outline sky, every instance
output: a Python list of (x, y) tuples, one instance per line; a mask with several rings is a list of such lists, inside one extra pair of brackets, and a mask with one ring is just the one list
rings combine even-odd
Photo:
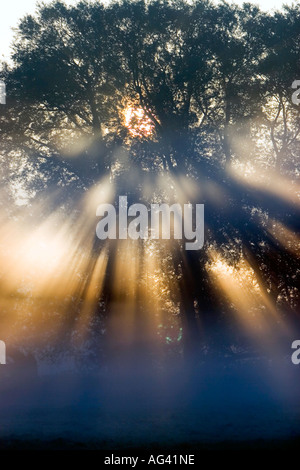
[[(32, 14), (35, 12), (36, 4), (36, 0), (8, 0), (5, 4), (5, 6), (1, 5), (0, 24), (0, 60), (7, 59), (10, 54), (10, 45), (13, 40), (13, 33), (12, 28), (18, 24), (19, 19), (23, 17), (26, 14)], [(297, 2), (290, 0), (255, 0), (251, 2), (257, 4), (264, 10), (279, 9), (283, 3), (290, 5)], [(245, 0), (228, 0), (229, 3), (233, 3), (242, 4)], [(65, 0), (68, 5), (76, 4), (79, 0)], [(51, 0), (44, 0), (44, 4), (51, 3)]]

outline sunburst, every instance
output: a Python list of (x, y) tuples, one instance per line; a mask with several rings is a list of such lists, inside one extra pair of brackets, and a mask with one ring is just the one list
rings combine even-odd
[(139, 107), (130, 105), (125, 108), (124, 115), (124, 124), (127, 129), (132, 137), (136, 138), (149, 137), (153, 134), (154, 130), (154, 123), (146, 113), (142, 107)]

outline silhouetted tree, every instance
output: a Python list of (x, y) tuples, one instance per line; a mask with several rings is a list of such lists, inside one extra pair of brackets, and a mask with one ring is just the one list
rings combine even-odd
[[(257, 188), (235, 178), (231, 172), (234, 163), (244, 161), (270, 168), (294, 182), (296, 159), (299, 154), (299, 108), (291, 103), (291, 84), (299, 73), (300, 7), (296, 6), (270, 15), (249, 4), (240, 7), (223, 2), (217, 5), (205, 0), (190, 4), (178, 0), (174, 1), (127, 1), (105, 5), (81, 2), (69, 8), (59, 1), (40, 7), (36, 16), (27, 16), (19, 23), (11, 66), (3, 66), (2, 75), (7, 84), (8, 98), (1, 116), (2, 152), (19, 152), (45, 163), (38, 170), (59, 181), (64, 173), (66, 185), (76, 176), (77, 187), (82, 184), (79, 194), (109, 173), (119, 194), (127, 194), (131, 201), (143, 199), (146, 184), (153, 184), (153, 195), (174, 203), (178, 196), (177, 189), (185, 177), (195, 189), (184, 193), (184, 202), (205, 203), (206, 246), (198, 252), (185, 252), (181, 243), (175, 244), (164, 258), (171, 292), (176, 278), (179, 288), (174, 300), (179, 302), (184, 328), (185, 351), (199, 348), (200, 330), (226, 324), (230, 301), (218, 291), (209, 274), (209, 248), (216, 247), (230, 265), (244, 258), (256, 274), (257, 281), (268, 306), (286, 312), (296, 311), (298, 304), (298, 269), (295, 251), (289, 249), (270, 231), (269, 220), (283, 223), (294, 235), (299, 227), (299, 207), (296, 200), (286, 199), (276, 191), (270, 192), (267, 186)], [(140, 107), (153, 126), (150, 133), (134, 137), (124, 123), (125, 106)], [(105, 281), (100, 300), (108, 307), (120, 300), (112, 286), (118, 247), (111, 243)], [(154, 183), (160, 174), (167, 175), (175, 189), (164, 194)], [(141, 297), (136, 317), (141, 319), (144, 307)], [(143, 242), (139, 246), (142, 261)]]

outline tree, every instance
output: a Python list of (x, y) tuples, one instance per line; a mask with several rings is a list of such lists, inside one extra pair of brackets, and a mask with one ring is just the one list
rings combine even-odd
[[(272, 328), (292, 317), (298, 305), (297, 272), (297, 252), (283, 239), (287, 234), (295, 240), (299, 210), (294, 196), (284, 197), (277, 187), (253, 185), (252, 180), (237, 178), (233, 170), (237, 165), (273, 166), (279, 185), (283, 178), (282, 172), (295, 158), (299, 144), (299, 109), (291, 103), (290, 86), (297, 72), (299, 7), (272, 16), (247, 3), (241, 8), (223, 3), (216, 6), (208, 1), (199, 1), (191, 5), (179, 0), (172, 3), (162, 1), (113, 3), (105, 7), (98, 3), (79, 2), (75, 7), (66, 7), (61, 1), (40, 7), (36, 17), (27, 16), (19, 24), (11, 69), (5, 65), (2, 72), (9, 93), (8, 104), (1, 116), (2, 152), (15, 158), (22, 158), (40, 162), (37, 172), (55, 185), (66, 187), (58, 196), (48, 195), (52, 202), (49, 215), (68, 200), (71, 226), (87, 249), (84, 263), (80, 257), (81, 280), (72, 291), (77, 300), (68, 306), (67, 323), (70, 332), (74, 328), (74, 318), (79, 312), (85, 325), (98, 318), (110, 325), (120, 324), (124, 331), (129, 320), (135, 325), (134, 334), (128, 330), (129, 343), (134, 336), (144, 343), (157, 337), (162, 324), (169, 332), (174, 325), (185, 351), (193, 354), (203, 347), (203, 331), (224, 334), (225, 328), (236, 334), (235, 323), (231, 311), (242, 311), (238, 322), (255, 333), (265, 325)], [(104, 248), (91, 236), (95, 213), (87, 209), (99, 180), (106, 197), (116, 201), (119, 194), (127, 194), (129, 201), (205, 202), (206, 248), (198, 252), (185, 252), (182, 242), (165, 244), (139, 242), (135, 251), (130, 244), (110, 241)], [(249, 295), (248, 305), (241, 297), (240, 279), (244, 276)], [(147, 132), (131, 132), (134, 125), (140, 127), (139, 120), (145, 120)], [(126, 123), (125, 115), (128, 109), (139, 110), (130, 121)], [(230, 287), (225, 287), (221, 277), (231, 271)], [(83, 219), (74, 220), (79, 211), (87, 211), (85, 229)], [(152, 317), (162, 315), (162, 322), (148, 320), (153, 307)], [(161, 292), (149, 285), (149, 278), (160, 286)], [(120, 309), (127, 310), (125, 323), (120, 318)], [(65, 272), (72, 270), (72, 259), (68, 258)], [(250, 318), (254, 310), (259, 311), (253, 324)], [(295, 174), (293, 167), (287, 176), (292, 182)], [(261, 138), (267, 128), (271, 139)], [(281, 70), (284, 60), (286, 73), (282, 77)], [(236, 303), (232, 298), (232, 292), (238, 293)], [(131, 256), (132, 271), (129, 267), (128, 252)], [(277, 41), (277, 33), (287, 33)], [(267, 320), (263, 310), (270, 312)]]

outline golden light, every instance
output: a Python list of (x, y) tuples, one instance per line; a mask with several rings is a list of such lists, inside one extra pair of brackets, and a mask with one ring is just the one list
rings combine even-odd
[(232, 177), (239, 181), (243, 182), (244, 185), (262, 190), (278, 197), (290, 203), (298, 205), (300, 204), (300, 200), (299, 196), (300, 192), (300, 186), (298, 182), (294, 182), (290, 179), (281, 175), (274, 170), (269, 169), (267, 170), (257, 169), (252, 165), (239, 162), (237, 163), (232, 164), (229, 170)]
[(296, 233), (293, 232), (278, 221), (274, 219), (269, 219), (267, 226), (268, 232), (287, 250), (297, 256), (300, 256), (300, 236)]
[(154, 124), (150, 118), (147, 115), (143, 108), (130, 105), (125, 108), (124, 115), (124, 124), (127, 129), (132, 137), (136, 138), (149, 137), (153, 134), (154, 130)]
[[(129, 348), (138, 339), (142, 343), (155, 345), (156, 352), (165, 347), (166, 342), (176, 344), (181, 340), (184, 319), (180, 313), (182, 289), (180, 278), (175, 273), (170, 254), (182, 249), (176, 240), (149, 240), (139, 243), (133, 240), (117, 240), (112, 244), (95, 242), (96, 208), (99, 203), (113, 203), (116, 197), (116, 187), (109, 177), (105, 177), (84, 193), (67, 216), (58, 209), (45, 217), (40, 217), (45, 211), (49, 200), (45, 199), (27, 209), (33, 217), (12, 220), (2, 217), (0, 236), (0, 268), (3, 315), (8, 319), (5, 326), (6, 334), (22, 337), (24, 324), (31, 322), (37, 331), (46, 332), (51, 328), (59, 333), (67, 322), (71, 322), (79, 342), (86, 338), (94, 317), (101, 311), (102, 294), (106, 295), (107, 280), (111, 284), (109, 317), (107, 323), (111, 348), (118, 351), (120, 346)], [(242, 258), (234, 266), (210, 245), (209, 250), (209, 261), (206, 266), (211, 282), (232, 307), (232, 314), (237, 324), (253, 338), (265, 344), (271, 341), (274, 327), (283, 330), (287, 327), (280, 320), (275, 306), (260, 284), (259, 277), (246, 259)], [(161, 193), (170, 203), (178, 201), (182, 204), (197, 196), (201, 202), (202, 194), (207, 194), (213, 203), (221, 205), (223, 192), (215, 183), (206, 183), (199, 188), (187, 177), (172, 178), (165, 174), (157, 176), (153, 183), (158, 195), (151, 193), (151, 186), (143, 185), (143, 189), (148, 197), (157, 203)], [(284, 226), (270, 219), (267, 229), (284, 246), (294, 253), (299, 245), (299, 239)], [(128, 111), (129, 124), (131, 115)]]
[(210, 263), (207, 267), (212, 281), (226, 297), (229, 301), (237, 320), (252, 337), (258, 339), (260, 337), (267, 348), (272, 342), (272, 336), (274, 327), (278, 327), (283, 332), (287, 332), (287, 325), (280, 321), (275, 305), (261, 288), (257, 275), (246, 259), (242, 259), (234, 266), (230, 265), (222, 256), (218, 251), (213, 248), (209, 250)]
[[(0, 273), (3, 277), (1, 290), (3, 311), (6, 316), (5, 335), (22, 338), (23, 327), (30, 323), (31, 327), (40, 333), (52, 331), (54, 336), (59, 335), (67, 322), (71, 321), (76, 333), (73, 340), (79, 343), (87, 337), (90, 325), (96, 313), (105, 284), (111, 248), (106, 242), (95, 244), (96, 208), (99, 203), (112, 203), (115, 197), (115, 186), (108, 178), (103, 178), (85, 193), (75, 204), (68, 217), (61, 213), (59, 208), (41, 219), (40, 214), (45, 212), (49, 199), (42, 200), (30, 208), (31, 218), (22, 217), (22, 221), (2, 218), (2, 227), (0, 233)], [(180, 317), (174, 316), (177, 307), (171, 297), (170, 288), (161, 260), (161, 253), (150, 239), (145, 245), (132, 240), (119, 240), (114, 243), (116, 256), (110, 267), (110, 272), (112, 287), (112, 298), (108, 326), (110, 333), (110, 340), (114, 347), (121, 345), (128, 347), (139, 337), (140, 341), (155, 344), (157, 350), (168, 335), (170, 341), (176, 341), (180, 334)]]

